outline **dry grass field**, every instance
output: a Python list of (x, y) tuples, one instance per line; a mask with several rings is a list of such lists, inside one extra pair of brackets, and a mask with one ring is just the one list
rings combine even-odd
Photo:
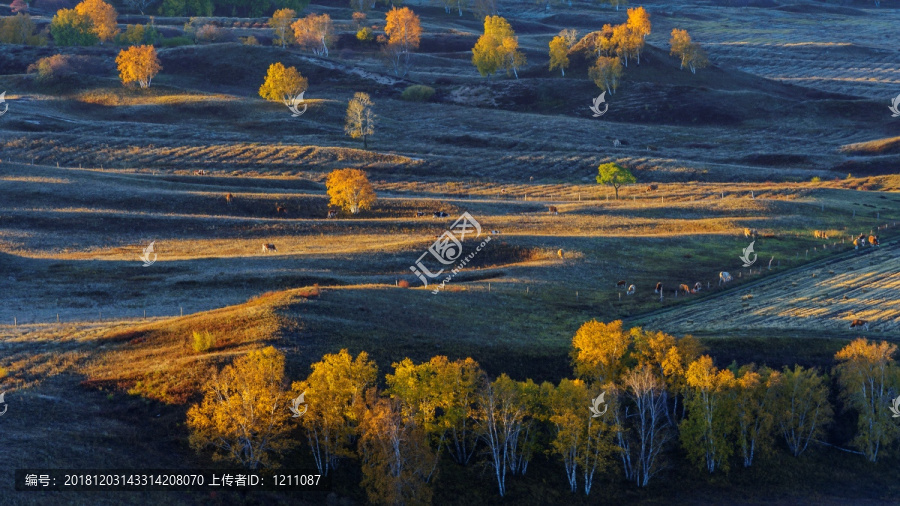
[[(647, 0), (654, 27), (641, 65), (631, 64), (603, 119), (590, 117), (591, 100), (600, 93), (577, 61), (564, 77), (547, 71), (547, 41), (565, 27), (584, 33), (625, 20), (625, 11), (583, 2), (543, 5), (510, 2), (504, 10), (529, 61), (518, 78), (481, 78), (471, 63), (471, 48), (482, 29), (480, 20), (419, 2), (408, 3), (421, 17), (425, 34), (408, 77), (397, 78), (379, 57), (376, 45), (357, 42), (346, 3), (312, 4), (306, 12), (328, 12), (339, 35), (329, 59), (271, 45), (270, 29), (230, 27), (235, 36), (255, 35), (264, 45), (199, 44), (159, 49), (163, 70), (148, 91), (123, 87), (114, 74), (115, 45), (77, 48), (0, 45), (0, 94), (5, 90), (9, 111), (0, 118), (0, 370), (9, 412), (0, 419), (0, 470), (24, 467), (210, 467), (186, 443), (185, 413), (214, 369), (270, 343), (286, 353), (288, 377), (301, 380), (324, 353), (368, 351), (383, 373), (402, 358), (475, 357), (489, 374), (554, 381), (571, 374), (569, 354), (573, 333), (588, 319), (615, 320), (680, 335), (694, 334), (723, 367), (733, 360), (829, 367), (835, 351), (854, 337), (900, 341), (900, 121), (887, 108), (900, 89), (899, 9), (887, 3), (790, 1), (741, 8), (724, 1)], [(631, 493), (613, 482), (604, 501), (667, 504), (672, 497), (699, 503), (770, 501), (776, 496), (791, 504), (889, 504), (900, 496), (892, 456), (868, 475), (851, 464), (825, 469), (834, 455), (820, 448), (810, 463), (772, 461), (787, 470), (785, 476), (740, 475), (710, 481), (680, 468), (668, 471), (672, 487)], [(492, 241), (437, 295), (412, 274), (409, 267), (463, 211), (480, 222), (484, 236), (464, 242), (469, 249), (488, 236)], [(379, 197), (372, 210), (330, 218), (324, 178), (336, 168), (365, 169)], [(281, 103), (265, 103), (256, 93), (272, 62), (295, 66), (309, 81), (307, 113), (295, 119)], [(64, 497), (78, 504), (177, 504), (276, 503), (281, 497), (218, 498), (205, 495), (141, 493)], [(107, 70), (60, 83), (41, 83), (25, 70), (36, 59), (58, 53), (91, 55)], [(346, 103), (356, 90), (371, 94), (379, 122), (368, 149), (343, 134)], [(668, 55), (668, 33), (684, 27), (709, 51), (711, 66), (692, 75)], [(475, 485), (462, 491), (448, 477), (436, 492), (435, 504), (496, 503), (489, 477), (452, 471)], [(594, 182), (598, 165), (611, 160), (629, 168), (639, 181), (614, 192)], [(503, 504), (560, 504), (551, 485), (535, 483), (517, 487)], [(410, 83), (431, 85), (437, 92), (429, 102), (402, 101), (401, 93)], [(338, 488), (341, 504), (365, 504), (358, 477), (345, 470), (352, 485)], [(745, 228), (757, 228), (755, 265), (742, 267)], [(215, 345), (200, 353), (190, 346), (192, 331), (210, 331)], [(853, 236), (877, 232), (882, 246), (853, 250)], [(15, 496), (10, 504), (55, 503), (59, 495)], [(158, 17), (154, 23), (175, 33), (187, 19)], [(138, 258), (152, 241), (158, 259), (147, 267)], [(384, 7), (369, 12), (369, 24), (384, 26)], [(869, 332), (847, 329), (855, 318), (870, 320)], [(698, 294), (675, 294), (681, 283), (702, 286)], [(733, 282), (718, 287), (719, 271), (732, 272)], [(0, 482), (0, 495), (14, 495), (10, 480)], [(632, 296), (615, 286), (620, 279), (637, 289)], [(305, 495), (301, 500), (321, 505), (327, 498)], [(263, 243), (276, 244), (277, 252), (261, 252)], [(658, 281), (664, 284), (663, 299), (652, 290)]]

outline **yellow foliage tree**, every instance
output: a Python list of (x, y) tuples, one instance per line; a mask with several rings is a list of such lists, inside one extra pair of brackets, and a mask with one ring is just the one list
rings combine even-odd
[(230, 460), (251, 469), (276, 466), (271, 457), (294, 447), (296, 443), (287, 436), (290, 430), (288, 406), (290, 401), (283, 388), (284, 376), (284, 356), (272, 346), (263, 349), (252, 351), (214, 375), (204, 387), (204, 397), (201, 403), (192, 406), (187, 412), (187, 425), (191, 432), (189, 440), (191, 446), (198, 451), (210, 447), (214, 448), (213, 458), (217, 460)]
[(294, 32), (294, 36), (298, 45), (302, 48), (307, 49), (319, 56), (328, 56), (329, 47), (333, 41), (333, 24), (329, 14), (323, 14), (319, 15), (311, 14), (306, 17), (297, 20), (291, 26)]
[(382, 505), (431, 505), (433, 491), (427, 482), (431, 472), (435, 469), (438, 458), (428, 445), (426, 432), (413, 417), (404, 414), (399, 400), (377, 397), (374, 387), (367, 394), (366, 408), (361, 416), (359, 450), (363, 478), (361, 484), (366, 491), (370, 503)]
[(616, 320), (607, 324), (593, 320), (582, 325), (578, 330), (573, 338), (573, 349), (571, 353), (576, 376), (580, 378), (598, 383), (606, 383), (616, 381), (625, 369), (622, 360), (628, 352), (633, 341), (633, 333), (624, 331), (621, 320)]
[[(374, 104), (367, 93), (357, 92), (349, 102), (346, 113), (345, 128), (345, 133), (355, 139), (362, 137), (364, 144), (364, 148), (367, 149), (367, 141), (368, 137), (374, 135), (375, 129), (376, 116), (374, 113)], [(355, 214), (357, 211), (350, 211)]]
[(562, 76), (565, 76), (565, 69), (569, 67), (570, 61), (567, 54), (569, 50), (575, 42), (575, 38), (576, 34), (575, 30), (567, 29), (562, 31), (549, 42), (549, 53), (550, 59), (549, 70), (551, 71), (558, 67), (561, 70)]
[(874, 343), (860, 337), (843, 348), (834, 356), (839, 363), (836, 369), (841, 389), (841, 394), (847, 405), (858, 413), (857, 424), (857, 433), (853, 441), (854, 446), (861, 450), (869, 461), (876, 462), (881, 449), (888, 447), (900, 437), (900, 424), (896, 423), (894, 415), (890, 409), (893, 405), (892, 400), (900, 395), (900, 369), (894, 359), (898, 346), (887, 342)]
[(518, 77), (517, 70), (525, 64), (525, 56), (518, 49), (518, 41), (509, 23), (503, 18), (499, 16), (486, 16), (484, 23), (484, 33), (478, 40), (473, 49), (473, 56), (472, 61), (482, 76), (490, 76), (502, 68), (508, 72), (512, 71)]
[(410, 53), (419, 47), (422, 29), (419, 18), (412, 10), (406, 7), (398, 10), (395, 6), (386, 14), (386, 22), (384, 30), (388, 37), (386, 51), (394, 67), (395, 74), (402, 77), (408, 74)]
[(651, 33), (652, 27), (649, 14), (642, 6), (635, 8), (629, 8), (627, 11), (627, 25), (631, 31), (639, 35), (644, 39)]
[(614, 94), (623, 75), (623, 70), (621, 62), (619, 58), (601, 56), (596, 59), (595, 65), (589, 68), (589, 76), (595, 83), (601, 89), (605, 88), (610, 94)]
[(275, 36), (273, 42), (274, 45), (279, 45), (283, 48), (293, 43), (295, 39), (293, 30), (291, 26), (297, 14), (293, 9), (284, 8), (275, 11), (269, 21), (269, 25), (273, 30)]
[(357, 214), (360, 210), (369, 209), (376, 202), (377, 196), (364, 171), (357, 169), (339, 169), (331, 172), (326, 179), (326, 189), (330, 199), (330, 204), (347, 210), (353, 214)]
[(736, 414), (738, 422), (738, 444), (741, 450), (744, 467), (750, 467), (756, 455), (761, 453), (766, 454), (771, 450), (773, 442), (774, 417), (772, 413), (772, 407), (774, 400), (774, 387), (779, 381), (780, 373), (765, 367), (757, 371), (752, 363), (751, 365), (740, 368), (737, 380)]
[(126, 85), (133, 82), (137, 82), (141, 88), (148, 88), (152, 80), (162, 68), (155, 49), (152, 45), (144, 45), (140, 46), (132, 46), (121, 51), (116, 59), (121, 81)]
[(734, 446), (732, 436), (735, 432), (734, 397), (735, 377), (729, 369), (720, 370), (715, 367), (711, 357), (704, 355), (690, 364), (686, 376), (687, 385), (689, 389), (687, 398), (688, 416), (680, 425), (682, 445), (689, 458), (712, 474), (717, 469), (728, 470), (730, 458), (734, 451)]
[(696, 70), (708, 66), (709, 61), (705, 50), (701, 48), (699, 44), (693, 42), (687, 31), (676, 28), (672, 30), (670, 41), (670, 55), (680, 57), (681, 68), (688, 66), (692, 73), (696, 73)]
[(275, 101), (281, 101), (286, 105), (290, 105), (293, 99), (301, 93), (306, 91), (308, 87), (308, 80), (301, 75), (295, 67), (291, 67), (285, 68), (282, 63), (278, 62), (270, 65), (264, 82), (259, 89), (259, 95), (266, 100)]
[(75, 6), (75, 11), (79, 14), (90, 18), (93, 24), (93, 31), (97, 36), (101, 43), (111, 40), (120, 31), (117, 27), (117, 11), (109, 4), (101, 0), (85, 0)]
[(445, 356), (435, 356), (428, 362), (416, 365), (408, 358), (393, 364), (394, 373), (385, 376), (390, 396), (400, 400), (404, 414), (413, 417), (429, 436), (430, 444), (438, 455), (446, 445), (456, 462), (466, 465), (476, 449), (473, 438), (472, 421), (476, 391), (485, 378), (477, 362), (470, 358), (450, 362)]
[(360, 352), (354, 359), (345, 348), (338, 353), (324, 355), (321, 361), (312, 364), (312, 373), (303, 381), (292, 384), (292, 396), (297, 396), (304, 392), (308, 407), (300, 422), (306, 433), (309, 445), (319, 472), (325, 476), (336, 465), (337, 459), (351, 457), (353, 453), (350, 447), (353, 440), (358, 434), (359, 410), (364, 400), (366, 390), (375, 384), (377, 373), (376, 364), (368, 358), (367, 352)]
[(611, 463), (610, 457), (615, 453), (615, 446), (611, 440), (614, 433), (613, 414), (615, 408), (609, 408), (609, 402), (615, 402), (613, 398), (607, 399), (604, 414), (598, 417), (588, 415), (585, 410), (601, 392), (591, 391), (583, 381), (563, 379), (557, 387), (547, 384), (543, 388), (550, 391), (543, 397), (549, 401), (549, 421), (555, 428), (555, 437), (551, 444), (552, 451), (563, 459), (569, 485), (572, 492), (577, 490), (577, 471), (581, 471), (584, 481), (584, 491), (587, 496), (590, 492), (595, 473), (604, 471)]

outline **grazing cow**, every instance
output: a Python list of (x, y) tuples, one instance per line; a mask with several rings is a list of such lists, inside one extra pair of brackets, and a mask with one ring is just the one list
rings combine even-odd
[(619, 139), (615, 139), (613, 142), (614, 147), (620, 147), (621, 145), (621, 143)]
[(276, 207), (276, 214), (282, 215), (280, 214), (286, 214), (286, 210), (285, 207), (279, 205), (277, 206)]
[(691, 291), (690, 287), (686, 284), (681, 284), (679, 287), (679, 291), (683, 292), (685, 294), (691, 293)]
[(814, 233), (814, 237), (818, 239), (820, 238), (823, 239), (828, 239), (827, 233), (824, 231), (819, 230), (815, 230)]
[(227, 193), (225, 197), (227, 206), (228, 205), (231, 205), (233, 202), (234, 198), (232, 194), (231, 193)]
[(651, 191), (655, 191), (658, 189), (658, 185), (654, 184), (653, 184), (646, 186), (646, 190), (647, 192)]
[(444, 218), (449, 217), (449, 214), (445, 212), (441, 211), (433, 213), (433, 217), (436, 218)]
[(866, 246), (866, 242), (867, 240), (865, 234), (861, 234), (853, 241), (854, 249), (859, 249), (860, 247), (864, 247)]
[(663, 286), (662, 282), (658, 282), (655, 287), (654, 292), (655, 294), (659, 294), (661, 295), (663, 290)]
[(563, 259), (564, 258), (564, 254), (563, 249), (559, 249), (557, 253), (559, 257), (559, 258)]
[(549, 206), (548, 210), (550, 214), (557, 215), (558, 215), (558, 211), (557, 207), (553, 206)]
[(733, 280), (732, 276), (727, 272), (723, 271), (719, 273), (719, 286), (720, 286), (724, 283), (728, 284), (727, 283), (732, 281)]
[(700, 283), (699, 281), (695, 283), (693, 288), (691, 291), (691, 293), (697, 293), (701, 290), (702, 286), (701, 281)]
[(338, 211), (336, 210), (329, 210), (327, 216), (327, 218), (331, 219), (332, 218), (336, 218), (338, 213)]
[(500, 233), (500, 231), (498, 230), (491, 230), (491, 235), (499, 235)]
[(635, 285), (633, 283), (631, 286), (630, 284), (627, 290), (626, 295), (631, 295), (635, 293), (636, 289)]
[(748, 228), (744, 228), (744, 235), (746, 238), (755, 237), (758, 235), (758, 231), (756, 229)]
[(868, 242), (871, 246), (875, 247), (880, 245), (879, 241), (878, 236), (874, 235), (870, 235), (868, 238)]
[(849, 328), (852, 329), (856, 327), (861, 327), (865, 329), (867, 332), (869, 329), (869, 325), (867, 321), (865, 320), (858, 319), (854, 319), (851, 323)]
[(416, 217), (424, 217), (426, 213), (421, 211), (416, 211), (415, 216)]
[(270, 251), (277, 251), (277, 250), (274, 244), (264, 243), (262, 245), (262, 253), (266, 253)]
[(616, 283), (616, 288), (624, 288), (627, 286), (627, 282), (625, 280), (621, 280)]
[(206, 175), (206, 171), (202, 169), (198, 170), (196, 170), (194, 171), (194, 175)]

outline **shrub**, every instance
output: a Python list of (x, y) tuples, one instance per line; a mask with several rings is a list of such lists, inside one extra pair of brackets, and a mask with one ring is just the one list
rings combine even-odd
[(398, 282), (398, 286), (401, 288), (408, 288), (410, 287), (410, 283), (406, 280), (401, 280)]
[(192, 336), (192, 347), (195, 352), (200, 353), (205, 353), (215, 346), (215, 337), (208, 331), (193, 331)]
[(161, 43), (162, 47), (169, 48), (194, 44), (193, 40), (188, 37), (182, 36), (175, 36), (177, 37), (162, 38)]
[(2, 367), (0, 367), (0, 380), (8, 375), (8, 370)]
[(78, 74), (101, 76), (107, 75), (113, 69), (101, 58), (89, 56), (55, 54), (51, 56), (42, 58), (27, 68), (28, 74), (36, 74), (36, 80), (43, 82), (57, 81), (72, 77)]
[(197, 29), (195, 35), (197, 42), (206, 42), (210, 43), (227, 42), (234, 40), (234, 36), (230, 31), (222, 29), (212, 24), (206, 24)]
[(356, 36), (357, 40), (364, 42), (368, 42), (374, 39), (374, 35), (371, 29), (367, 27), (362, 27), (357, 31)]
[(253, 36), (246, 36), (248, 37), (243, 37), (239, 38), (240, 41), (243, 45), (256, 46), (260, 45), (259, 41)]
[(811, 180), (812, 183), (821, 183), (822, 181), (821, 177), (815, 176), (817, 177), (813, 177)]
[(406, 88), (400, 97), (404, 100), (418, 102), (425, 102), (431, 99), (435, 93), (435, 89), (425, 85), (413, 85)]

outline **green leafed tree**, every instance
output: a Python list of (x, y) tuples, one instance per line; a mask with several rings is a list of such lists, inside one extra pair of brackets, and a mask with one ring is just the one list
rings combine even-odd
[(785, 367), (776, 388), (776, 397), (773, 407), (777, 429), (783, 437), (792, 455), (796, 457), (800, 455), (807, 449), (810, 442), (822, 436), (826, 427), (831, 421), (833, 411), (828, 399), (828, 387), (825, 376), (819, 374), (816, 369), (807, 369), (797, 365), (792, 369)]
[(636, 179), (632, 173), (626, 168), (621, 166), (613, 162), (601, 164), (598, 168), (598, 175), (595, 181), (600, 184), (614, 187), (617, 201), (619, 196), (618, 191), (621, 186), (627, 184), (632, 184), (636, 183)]
[(50, 28), (50, 32), (56, 45), (63, 46), (88, 46), (96, 44), (99, 40), (94, 30), (93, 23), (90, 17), (84, 14), (80, 14), (74, 9), (61, 9), (54, 16), (51, 21)]

